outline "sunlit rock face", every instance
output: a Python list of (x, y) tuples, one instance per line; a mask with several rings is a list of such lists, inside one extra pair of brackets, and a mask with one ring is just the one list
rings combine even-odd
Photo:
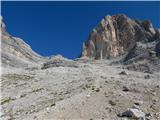
[(120, 56), (127, 53), (136, 46), (136, 42), (140, 42), (144, 43), (153, 41), (159, 37), (158, 32), (158, 30), (154, 29), (150, 21), (144, 20), (146, 21), (135, 20), (128, 18), (126, 15), (122, 14), (118, 14), (120, 15), (107, 16), (101, 20), (101, 21), (92, 31), (89, 36), (88, 40), (83, 45), (83, 51), (81, 56), (83, 57), (87, 57), (95, 59), (105, 59), (114, 58), (118, 56)]
[(21, 39), (20, 38), (11, 36), (6, 30), (6, 26), (3, 21), (3, 18), (1, 17), (0, 16), (1, 33), (1, 51), (2, 65), (4, 66), (21, 67), (27, 67), (29, 65), (34, 64), (38, 64), (43, 61), (47, 59), (43, 57), (38, 54), (32, 50), (30, 46), (27, 44)]

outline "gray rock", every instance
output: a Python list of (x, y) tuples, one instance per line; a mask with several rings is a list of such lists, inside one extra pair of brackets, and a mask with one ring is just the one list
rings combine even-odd
[(78, 64), (74, 61), (67, 59), (59, 55), (57, 56), (55, 56), (49, 59), (51, 60), (47, 62), (42, 65), (41, 69), (46, 69), (52, 67), (78, 67)]
[(123, 86), (123, 91), (127, 92), (131, 90), (126, 86)]
[(127, 75), (129, 74), (125, 71), (123, 71), (118, 74), (122, 75)]
[(143, 101), (135, 101), (134, 104), (139, 106), (143, 104)]
[(145, 120), (145, 113), (135, 108), (129, 108), (129, 109), (121, 114), (121, 117), (128, 117), (133, 118), (139, 120)]

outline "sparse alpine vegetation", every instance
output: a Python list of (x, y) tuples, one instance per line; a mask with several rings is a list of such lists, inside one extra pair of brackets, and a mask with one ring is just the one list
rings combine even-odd
[(27, 75), (17, 74), (4, 74), (6, 75), (2, 75), (2, 78), (10, 80), (30, 80), (34, 78), (35, 77)]
[(2, 44), (2, 57), (1, 96), (2, 94), (1, 103), (2, 111), (0, 115), (1, 119), (6, 120), (16, 119), (17, 120), (25, 120), (23, 119), (32, 120), (36, 119), (39, 120), (53, 120), (66, 119), (73, 120), (78, 119), (93, 120), (97, 119), (112, 120), (160, 120), (160, 59), (160, 30), (153, 28), (152, 23), (146, 20), (145, 21), (135, 20), (130, 18), (123, 14), (117, 14), (119, 15), (108, 16), (104, 17), (96, 27), (92, 31), (89, 36), (89, 38), (83, 45), (83, 50), (81, 56), (75, 60), (70, 60), (59, 55), (50, 57), (43, 57), (32, 50), (29, 45), (19, 38), (11, 36), (6, 30), (6, 27), (1, 18)]

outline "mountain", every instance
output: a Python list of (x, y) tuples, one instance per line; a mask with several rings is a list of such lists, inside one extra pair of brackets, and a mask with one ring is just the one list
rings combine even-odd
[[(160, 53), (160, 29), (157, 29), (153, 28), (152, 24), (149, 20), (139, 21), (141, 20), (132, 19), (123, 14), (117, 14), (119, 15), (115, 15), (111, 16), (109, 15), (102, 19), (100, 23), (94, 28), (90, 34), (88, 39), (83, 45), (83, 50), (81, 56), (82, 57), (87, 57), (93, 59), (106, 59), (121, 58), (121, 62), (125, 64), (127, 64), (135, 62), (142, 62), (142, 60), (146, 59), (147, 63), (151, 64), (151, 68), (149, 69), (158, 69), (159, 67), (160, 61), (158, 57)], [(128, 66), (129, 69), (134, 69), (133, 65), (130, 64), (130, 67)], [(143, 67), (136, 69), (143, 69), (144, 65)], [(156, 64), (157, 65), (152, 65), (152, 64)]]
[(160, 71), (160, 31), (152, 26), (151, 22), (145, 21), (133, 20), (124, 15), (120, 14), (118, 15), (110, 16), (106, 16), (100, 23), (90, 34), (88, 41), (85, 42), (83, 46), (83, 51), (81, 57), (74, 60), (70, 60), (59, 55), (47, 57), (43, 57), (32, 50), (30, 46), (21, 39), (11, 35), (6, 31), (6, 27), (1, 18), (1, 55), (2, 62), (1, 85), (1, 97), (0, 101), (1, 107), (0, 118), (3, 120), (63, 120), (61, 119), (70, 120), (151, 120), (159, 120), (160, 118)]
[(137, 42), (146, 43), (146, 44), (151, 42), (156, 41), (158, 42), (160, 37), (160, 30), (158, 29), (154, 29), (151, 22), (147, 20), (143, 21), (138, 20), (134, 20), (130, 18), (123, 14), (119, 14), (117, 15), (109, 16), (109, 15), (102, 19), (100, 23), (94, 28), (90, 34), (88, 39), (85, 43), (83, 47), (83, 49), (82, 56), (86, 56), (90, 58), (97, 59), (107, 59), (123, 55), (128, 52), (135, 47)]
[[(83, 45), (83, 50), (80, 58), (99, 59), (113, 59), (118, 58), (118, 62), (122, 63), (126, 68), (133, 70), (139, 70), (145, 72), (158, 71), (160, 67), (160, 61), (159, 57), (160, 51), (160, 29), (153, 28), (152, 23), (148, 20), (141, 21), (132, 19), (123, 14), (119, 14), (117, 15), (109, 16), (104, 17), (98, 25), (94, 28), (90, 34), (88, 39)], [(35, 65), (40, 66), (47, 63), (48, 65), (54, 63), (53, 60), (49, 59), (51, 57), (44, 57), (40, 55), (33, 51), (29, 45), (25, 43), (22, 39), (15, 37), (11, 35), (6, 31), (6, 27), (3, 20), (1, 16), (1, 29), (2, 33), (1, 37), (2, 49), (1, 53), (2, 57), (2, 66), (23, 67), (27, 67)]]
[(1, 29), (1, 53), (2, 65), (4, 66), (21, 67), (26, 67), (34, 65), (37, 65), (47, 60), (47, 58), (43, 57), (32, 50), (30, 46), (21, 39), (17, 37), (14, 37), (7, 32), (6, 30), (6, 26), (3, 21), (3, 20), (2, 16), (0, 19)]

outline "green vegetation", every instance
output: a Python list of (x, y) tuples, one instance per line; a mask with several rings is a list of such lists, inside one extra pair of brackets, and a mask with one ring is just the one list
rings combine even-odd
[(1, 99), (1, 105), (6, 104), (4, 103), (9, 103), (12, 99), (9, 97), (7, 98)]
[(36, 89), (35, 89), (31, 92), (37, 92), (43, 90), (45, 88), (38, 88)]
[(35, 78), (32, 76), (27, 75), (13, 74), (5, 74), (7, 75), (3, 75), (2, 77), (10, 80), (29, 80)]

